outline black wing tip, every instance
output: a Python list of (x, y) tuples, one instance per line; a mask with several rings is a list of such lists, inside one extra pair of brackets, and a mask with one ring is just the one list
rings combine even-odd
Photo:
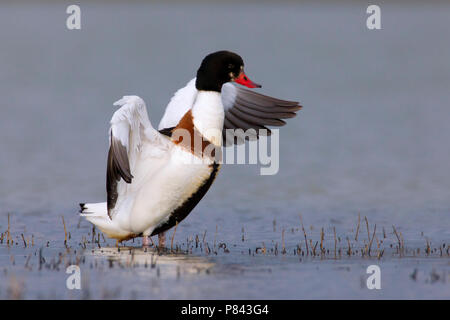
[(304, 107), (298, 103), (300, 102), (292, 102), (290, 103), (292, 104), (288, 105), (277, 104), (278, 107), (283, 108), (288, 112), (294, 112), (294, 113), (302, 109)]
[(303, 108), (304, 107), (297, 102), (294, 102), (296, 103), (292, 106), (287, 107), (283, 107), (286, 108), (286, 113), (289, 113), (293, 115), (291, 116), (282, 118), (285, 119), (292, 118), (296, 117), (298, 111), (302, 110)]
[(127, 175), (122, 175), (122, 177), (126, 183), (131, 184), (132, 182), (132, 178), (133, 180), (134, 176), (130, 174), (129, 176)]
[[(293, 116), (291, 117), (293, 118), (297, 116), (297, 112), (303, 109), (303, 106), (299, 104), (289, 113), (292, 113)], [(284, 118), (287, 119), (289, 118)]]
[(168, 128), (164, 128), (158, 131), (160, 132), (160, 133), (169, 137), (173, 136), (172, 135), (172, 133), (175, 128), (176, 127), (170, 127)]
[(129, 184), (132, 182), (133, 176), (130, 170), (130, 166), (126, 147), (121, 143), (119, 139), (112, 137), (110, 148), (108, 154), (108, 158), (107, 175), (111, 174), (111, 179), (117, 181), (121, 178)]
[(84, 213), (82, 212), (86, 209), (85, 204), (86, 203), (79, 203), (80, 208), (79, 213)]

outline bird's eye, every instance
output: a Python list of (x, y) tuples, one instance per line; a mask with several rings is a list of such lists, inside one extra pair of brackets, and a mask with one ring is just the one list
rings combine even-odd
[(234, 65), (232, 64), (228, 64), (228, 68), (231, 69), (235, 68), (234, 67)]

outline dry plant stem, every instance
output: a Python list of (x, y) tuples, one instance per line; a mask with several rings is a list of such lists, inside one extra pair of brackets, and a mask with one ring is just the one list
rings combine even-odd
[(335, 227), (333, 227), (334, 237), (334, 256), (335, 260), (337, 258), (336, 255), (337, 244), (336, 231)]
[(313, 247), (313, 255), (316, 256), (316, 249), (318, 242), (317, 240)]
[(368, 250), (368, 254), (370, 257), (371, 248), (373, 241), (375, 237), (376, 229), (376, 224), (375, 224), (373, 233), (372, 237), (369, 242)]
[(171, 252), (173, 249), (173, 243), (175, 235), (177, 228), (178, 222), (176, 222), (174, 229), (174, 231), (172, 235), (171, 242)]
[(324, 239), (324, 230), (322, 226), (321, 233), (320, 245), (321, 253), (323, 254), (325, 250), (324, 249), (323, 243)]
[(21, 235), (24, 245), (24, 247), (27, 247), (27, 244), (24, 237), (23, 232)]
[(398, 248), (400, 255), (401, 253), (401, 241), (396, 229), (394, 225), (393, 227), (392, 225), (394, 233), (397, 238), (398, 242)]
[(366, 228), (367, 228), (368, 240), (370, 243), (370, 236), (369, 225), (367, 217), (365, 215)]
[(300, 214), (300, 219), (302, 228), (304, 235), (306, 247), (306, 252), (308, 257), (309, 253), (308, 242), (306, 233), (303, 223), (302, 217)]
[[(95, 225), (92, 225), (92, 235), (91, 242), (94, 243), (95, 241), (95, 234), (96, 230)], [(133, 241), (134, 243), (134, 239), (133, 237)], [(67, 239), (67, 236), (66, 237)]]
[(67, 231), (64, 219), (63, 215), (62, 217), (61, 215), (63, 224), (65, 236), (64, 244), (67, 244)]
[(7, 237), (7, 243), (9, 247), (9, 245), (11, 240), (10, 231), (10, 215), (8, 212), (8, 222)]
[(358, 241), (358, 237), (360, 225), (360, 213), (358, 213), (358, 222), (356, 231), (355, 240), (356, 241)]
[(218, 225), (216, 225), (216, 228), (214, 236), (214, 244), (213, 242), (214, 251), (216, 251), (216, 242), (218, 231)]
[(377, 236), (376, 235), (375, 233), (375, 238), (377, 245), (377, 253), (379, 257), (380, 249), (380, 241), (379, 241)]
[(401, 232), (399, 232), (399, 236), (401, 240), (401, 244), (402, 252), (405, 250), (404, 241), (404, 240), (403, 236)]

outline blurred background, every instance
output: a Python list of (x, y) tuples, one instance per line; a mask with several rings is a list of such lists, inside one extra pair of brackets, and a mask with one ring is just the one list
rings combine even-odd
[(67, 30), (66, 23), (68, 2), (44, 1), (19, 3), (2, 3), (0, 13), (0, 92), (1, 98), (0, 210), (32, 214), (74, 209), (79, 201), (100, 201), (105, 195), (104, 187), (108, 124), (114, 110), (112, 103), (125, 94), (137, 94), (146, 100), (152, 124), (157, 125), (172, 94), (194, 76), (203, 56), (215, 50), (228, 49), (238, 53), (245, 59), (247, 74), (264, 85), (261, 92), (285, 99), (299, 100), (305, 108), (281, 130), (280, 171), (277, 176), (261, 177), (257, 166), (226, 165), (207, 198), (211, 205), (216, 199), (233, 199), (240, 209), (251, 209), (256, 201), (262, 206), (275, 207), (284, 204), (299, 211), (333, 209), (351, 212), (357, 210), (424, 211), (449, 209), (450, 203), (450, 111), (450, 44), (446, 37), (449, 31), (449, 7), (447, 3), (407, 4), (400, 2), (381, 2), (382, 30), (367, 30), (366, 1), (306, 3), (282, 2), (278, 4), (249, 2), (209, 3), (200, 1), (163, 3), (80, 1), (82, 30)]
[[(280, 225), (297, 225), (300, 212), (309, 223), (353, 225), (358, 212), (379, 223), (400, 224), (415, 236), (424, 230), (442, 240), (449, 239), (450, 179), (450, 62), (450, 6), (449, 2), (362, 1), (276, 2), (248, 1), (214, 2), (198, 1), (162, 2), (76, 1), (81, 8), (81, 30), (67, 30), (66, 25), (68, 1), (0, 2), (0, 212), (4, 218), (8, 212), (14, 214), (17, 226), (34, 225), (44, 234), (52, 232), (54, 221), (64, 214), (69, 223), (77, 223), (78, 202), (104, 202), (108, 126), (114, 110), (112, 103), (124, 95), (137, 94), (146, 101), (152, 125), (157, 125), (171, 96), (194, 76), (203, 57), (210, 52), (224, 49), (236, 52), (244, 58), (247, 75), (263, 86), (259, 91), (280, 98), (300, 101), (304, 108), (280, 130), (280, 172), (274, 176), (260, 176), (258, 165), (225, 165), (210, 192), (183, 224), (185, 232), (197, 232), (199, 222), (213, 230), (217, 224), (232, 240), (244, 224), (258, 242), (262, 240), (276, 218)], [(368, 4), (378, 4), (381, 8), (381, 30), (368, 30), (366, 26)]]

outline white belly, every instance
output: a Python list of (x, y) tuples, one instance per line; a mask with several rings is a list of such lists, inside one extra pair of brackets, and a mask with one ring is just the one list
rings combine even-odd
[[(213, 170), (210, 161), (206, 163), (199, 163), (199, 159), (194, 157), (191, 153), (176, 145), (171, 151), (170, 158), (164, 166), (160, 167), (157, 171), (150, 174), (136, 191), (128, 203), (124, 206), (123, 210), (130, 210), (129, 215), (123, 215), (120, 224), (132, 233), (138, 234), (143, 233), (148, 235), (159, 225), (167, 220), (172, 212), (180, 206), (191, 196), (196, 192), (199, 188), (210, 176)], [(195, 159), (197, 163), (192, 163)]]

